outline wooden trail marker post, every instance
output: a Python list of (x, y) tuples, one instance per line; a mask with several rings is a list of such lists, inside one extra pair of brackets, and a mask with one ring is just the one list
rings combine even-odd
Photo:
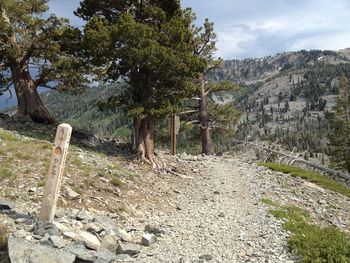
[(39, 220), (44, 222), (48, 222), (52, 223), (55, 215), (57, 201), (59, 196), (60, 188), (67, 154), (72, 131), (72, 127), (68, 124), (60, 124), (57, 129), (54, 145), (52, 156), (49, 168), (48, 177), (44, 190), (44, 195), (40, 212), (39, 216)]
[(172, 114), (170, 118), (170, 124), (171, 142), (171, 153), (172, 155), (176, 155), (176, 147), (177, 143), (176, 139), (177, 139), (176, 137), (179, 132), (180, 126), (180, 118), (174, 114)]

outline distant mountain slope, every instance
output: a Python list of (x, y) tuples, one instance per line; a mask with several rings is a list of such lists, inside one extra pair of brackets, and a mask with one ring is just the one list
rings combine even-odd
[(295, 147), (298, 151), (306, 151), (306, 155), (321, 157), (319, 161), (325, 161), (324, 156), (327, 152), (327, 135), (330, 131), (326, 116), (335, 104), (335, 99), (338, 92), (339, 78), (344, 75), (350, 78), (350, 50), (343, 50), (339, 52), (314, 50), (312, 51), (303, 51), (280, 54), (259, 59), (250, 59), (225, 61), (223, 68), (216, 71), (209, 76), (214, 80), (231, 80), (240, 83), (243, 88), (239, 92), (232, 94), (225, 94), (235, 100), (236, 104), (244, 113), (237, 127), (237, 134), (242, 139), (256, 139), (279, 143), (285, 145), (291, 150)]
[(48, 92), (41, 95), (45, 104), (49, 110), (58, 120), (67, 122), (76, 127), (90, 131), (101, 136), (126, 136), (130, 134), (130, 129), (128, 129), (129, 123), (121, 111), (112, 112), (110, 111), (100, 111), (98, 108), (97, 103), (119, 93), (121, 88), (121, 85), (107, 85), (87, 89), (82, 95), (73, 95), (64, 93), (60, 94), (55, 92)]

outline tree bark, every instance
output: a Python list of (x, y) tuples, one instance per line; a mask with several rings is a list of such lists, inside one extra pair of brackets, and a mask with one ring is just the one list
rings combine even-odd
[(17, 112), (15, 116), (17, 117), (30, 116), (33, 121), (39, 123), (46, 123), (50, 124), (55, 122), (55, 119), (51, 115), (44, 105), (37, 91), (37, 88), (33, 80), (30, 75), (27, 64), (22, 65), (19, 63), (14, 63), (11, 67), (11, 71), (16, 94), (18, 102), (18, 108)]
[(142, 119), (134, 119), (133, 122), (134, 134), (135, 132), (134, 137), (137, 142), (137, 149), (138, 155), (141, 160), (146, 162), (152, 165), (153, 169), (154, 168), (160, 167), (156, 160), (154, 152), (154, 147), (153, 128), (152, 121), (150, 117), (146, 117)]
[(200, 93), (199, 117), (201, 133), (202, 147), (202, 153), (206, 155), (210, 155), (213, 153), (212, 150), (212, 142), (210, 130), (209, 125), (209, 118), (207, 100), (205, 92), (204, 83), (203, 81)]

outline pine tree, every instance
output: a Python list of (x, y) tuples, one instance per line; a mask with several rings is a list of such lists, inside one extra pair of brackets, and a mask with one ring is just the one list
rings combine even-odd
[(193, 92), (193, 79), (197, 77), (198, 73), (203, 71), (207, 62), (193, 54), (191, 23), (193, 18), (186, 12), (182, 10), (178, 0), (163, 1), (155, 0), (131, 0), (123, 1), (109, 0), (105, 1), (85, 0), (75, 14), (88, 21), (85, 30), (85, 44), (91, 58), (91, 62), (100, 70), (100, 76), (105, 79), (117, 81), (121, 78), (125, 80), (128, 85), (119, 96), (112, 97), (103, 106), (115, 107), (122, 107), (126, 112), (128, 117), (133, 118), (134, 143), (141, 159), (156, 166), (154, 150), (153, 128), (155, 120), (163, 118), (170, 113), (175, 113), (182, 103), (183, 99)]
[(331, 159), (332, 163), (338, 168), (343, 169), (350, 171), (350, 87), (349, 80), (345, 77), (340, 78), (339, 90), (339, 94), (336, 105), (333, 113), (329, 114), (329, 119), (332, 131), (329, 136), (330, 141)]
[(44, 18), (44, 14), (48, 11), (48, 0), (23, 0), (19, 1), (11, 0), (0, 0), (0, 91), (4, 92), (10, 90), (14, 86), (18, 102), (18, 110), (16, 116), (20, 117), (28, 115), (36, 122), (50, 123), (54, 122), (54, 118), (50, 114), (42, 102), (38, 93), (38, 88), (43, 87), (58, 90), (71, 90), (82, 86), (81, 84), (85, 81), (84, 74), (82, 74), (82, 61), (75, 56), (79, 47), (79, 31), (70, 27), (67, 20), (52, 15), (48, 18)]
[[(198, 102), (197, 106), (191, 106), (194, 111), (198, 113), (198, 117), (191, 121), (199, 123), (202, 146), (202, 153), (208, 155), (213, 153), (213, 147), (211, 129), (222, 129), (234, 124), (234, 123), (238, 118), (239, 114), (232, 104), (217, 104), (214, 100), (214, 96), (226, 91), (232, 91), (238, 89), (238, 86), (233, 83), (228, 81), (224, 81), (217, 83), (212, 82), (206, 77), (210, 71), (216, 69), (222, 64), (222, 60), (214, 58), (213, 54), (216, 50), (216, 35), (214, 31), (214, 25), (206, 19), (203, 27), (193, 27), (193, 47), (194, 55), (205, 60), (207, 66), (205, 69), (196, 81), (197, 87), (195, 95)], [(194, 21), (195, 17), (192, 13), (192, 17)], [(188, 9), (187, 12), (191, 13)]]

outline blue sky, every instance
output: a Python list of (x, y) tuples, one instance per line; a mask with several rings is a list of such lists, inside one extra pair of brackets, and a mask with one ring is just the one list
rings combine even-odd
[[(215, 0), (182, 0), (182, 7), (191, 7), (197, 15), (200, 23), (207, 17), (215, 24), (215, 29), (218, 36), (217, 46), (218, 48), (217, 55), (227, 59), (253, 57), (260, 57), (286, 51), (293, 51), (303, 49), (330, 49), (335, 50), (350, 47), (350, 0)], [(79, 0), (50, 0), (51, 11), (59, 15), (70, 18), (73, 24), (81, 26), (81, 21), (74, 16), (73, 12), (79, 4)]]

